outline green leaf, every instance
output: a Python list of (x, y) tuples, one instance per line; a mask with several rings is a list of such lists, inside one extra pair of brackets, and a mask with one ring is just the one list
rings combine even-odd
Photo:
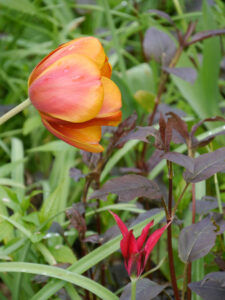
[[(121, 235), (119, 235), (93, 251), (79, 260), (68, 269), (79, 274), (84, 272), (112, 254), (114, 252), (118, 250), (120, 246)], [(64, 286), (64, 282), (55, 281), (50, 282), (35, 295), (31, 300), (47, 300), (60, 289)], [(132, 227), (134, 231), (134, 236), (136, 237), (140, 235), (142, 230), (150, 221), (150, 220), (154, 219), (155, 226), (164, 216), (164, 212), (159, 212), (153, 216), (139, 223)]]
[(125, 154), (136, 146), (139, 142), (138, 140), (132, 140), (128, 142), (127, 142), (121, 149), (116, 151), (115, 153), (108, 161), (101, 175), (100, 180), (102, 182), (104, 180), (111, 170), (117, 163)]
[[(175, 76), (172, 76), (173, 80), (185, 98), (189, 103), (200, 118), (206, 118), (211, 116), (220, 114), (219, 105), (219, 93), (218, 84), (221, 54), (220, 53), (220, 46), (218, 37), (214, 37), (208, 39), (203, 42), (203, 58), (201, 67), (197, 79), (193, 85)], [(203, 7), (203, 22), (204, 30), (215, 29), (216, 25), (213, 19), (213, 15), (210, 8), (205, 1)], [(187, 55), (184, 52), (180, 61), (179, 66), (186, 67), (192, 67)], [(213, 125), (211, 122), (206, 125), (211, 128)]]
[(36, 114), (36, 115), (33, 116), (29, 118), (24, 122), (23, 127), (23, 134), (26, 135), (27, 135), (35, 129), (36, 129), (41, 126), (42, 126), (42, 124), (40, 116)]
[(133, 67), (128, 70), (127, 71), (127, 76), (132, 93), (134, 94), (139, 90), (146, 90), (149, 92), (153, 92), (154, 90), (154, 85), (153, 80), (152, 71), (150, 67), (147, 63), (142, 63), (137, 66)]
[(32, 263), (14, 262), (10, 262), (6, 263), (0, 263), (0, 272), (20, 272), (34, 274), (38, 274), (47, 276), (57, 278), (63, 281), (69, 282), (81, 287), (90, 291), (99, 297), (104, 300), (118, 300), (118, 297), (113, 293), (104, 287), (93, 280), (86, 277), (73, 272), (56, 267)]
[(37, 13), (36, 10), (35, 6), (30, 1), (26, 0), (18, 0), (20, 1), (14, 0), (0, 0), (0, 5), (4, 6), (11, 9), (24, 13), (28, 14), (32, 14), (32, 15)]
[(76, 262), (77, 259), (76, 258), (72, 250), (67, 246), (61, 245), (57, 245), (57, 246), (49, 248), (50, 251), (56, 260), (57, 262), (62, 263), (68, 263), (72, 264)]
[[(17, 138), (12, 138), (11, 143), (11, 163), (16, 162), (20, 160), (23, 161), (24, 157), (24, 153), (23, 144), (21, 140)], [(11, 179), (20, 184), (20, 185), (24, 185), (24, 165), (25, 164), (21, 163), (15, 166), (11, 173)], [(16, 192), (18, 197), (21, 202), (24, 196), (24, 190), (20, 188), (15, 188), (15, 192)]]
[(52, 152), (65, 151), (69, 150), (67, 149), (73, 147), (69, 145), (62, 141), (60, 141), (56, 140), (58, 141), (54, 141), (47, 143), (47, 144), (32, 148), (27, 151), (30, 152)]

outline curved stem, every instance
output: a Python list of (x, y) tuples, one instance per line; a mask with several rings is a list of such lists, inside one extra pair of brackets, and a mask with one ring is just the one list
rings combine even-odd
[(27, 99), (20, 104), (15, 107), (11, 110), (9, 111), (1, 117), (0, 118), (0, 125), (4, 124), (6, 121), (13, 117), (17, 114), (24, 110), (27, 107), (31, 104), (31, 102), (29, 98)]

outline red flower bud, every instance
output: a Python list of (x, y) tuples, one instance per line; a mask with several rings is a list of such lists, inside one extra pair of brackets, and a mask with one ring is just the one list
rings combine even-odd
[(144, 269), (147, 262), (149, 256), (154, 247), (163, 233), (167, 228), (169, 224), (168, 224), (161, 228), (154, 231), (148, 238), (149, 228), (153, 225), (154, 221), (152, 221), (144, 227), (140, 236), (136, 241), (132, 230), (129, 230), (119, 217), (119, 216), (114, 213), (110, 211), (118, 225), (123, 236), (123, 237), (120, 243), (121, 251), (124, 258), (125, 263), (125, 267), (130, 277), (132, 276), (139, 277), (142, 273)]
[(93, 37), (85, 37), (71, 41), (60, 46), (44, 58), (35, 68), (30, 75), (28, 83), (30, 100), (40, 113), (43, 123), (48, 130), (57, 137), (74, 146), (81, 149), (92, 152), (100, 152), (104, 149), (99, 143), (101, 136), (101, 126), (116, 126), (121, 120), (121, 95), (120, 91), (114, 82), (110, 80), (111, 74), (111, 66), (99, 40)]

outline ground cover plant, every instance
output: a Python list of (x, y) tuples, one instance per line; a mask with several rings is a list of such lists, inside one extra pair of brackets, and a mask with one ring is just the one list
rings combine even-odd
[(225, 188), (225, 120), (224, 115), (225, 71), (225, 5), (222, 0), (206, 1), (138, 1), (98, 0), (94, 1), (50, 0), (0, 0), (0, 62), (0, 158), (0, 299), (26, 300), (63, 299), (122, 299), (141, 299), (212, 300), (225, 299), (225, 220), (224, 216)]

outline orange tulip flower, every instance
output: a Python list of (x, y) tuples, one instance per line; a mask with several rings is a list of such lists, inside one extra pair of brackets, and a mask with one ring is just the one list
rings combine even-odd
[(121, 94), (119, 89), (111, 79), (111, 66), (99, 40), (93, 37), (86, 37), (73, 40), (60, 46), (45, 57), (35, 68), (30, 75), (28, 83), (29, 89), (29, 97), (32, 103), (39, 112), (43, 123), (48, 130), (54, 135), (60, 139), (78, 148), (92, 152), (101, 152), (105, 149), (99, 144), (101, 137), (101, 126), (116, 126), (121, 120)]

